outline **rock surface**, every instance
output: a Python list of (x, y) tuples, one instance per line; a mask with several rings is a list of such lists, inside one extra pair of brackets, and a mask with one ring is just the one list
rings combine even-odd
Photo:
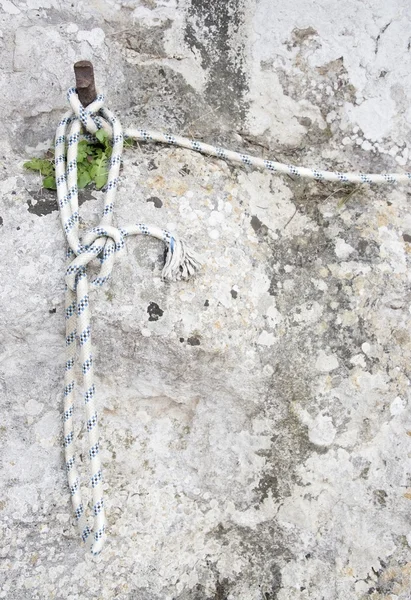
[[(367, 2), (238, 0), (211, 3), (204, 0), (100, 0), (65, 3), (60, 0), (0, 0), (0, 73), (2, 122), (0, 240), (2, 262), (0, 374), (1, 406), (1, 526), (0, 599), (224, 600), (405, 600), (411, 597), (411, 552), (410, 285), (411, 219), (408, 187), (348, 188), (281, 177), (237, 167), (180, 149), (146, 145), (126, 152), (115, 214), (117, 224), (144, 221), (178, 231), (203, 256), (204, 266), (196, 280), (169, 285), (160, 281), (163, 247), (153, 240), (129, 239), (126, 251), (118, 257), (111, 282), (91, 295), (109, 538), (103, 553), (96, 559), (84, 554), (74, 524), (63, 465), (61, 416), (64, 351), (64, 239), (53, 193), (42, 189), (40, 178), (22, 169), (23, 162), (49, 148), (59, 116), (66, 110), (65, 92), (73, 83), (72, 62), (93, 59), (98, 87), (125, 124), (170, 131), (300, 165), (369, 172), (406, 169), (411, 146), (410, 17), (406, 0)], [(102, 204), (101, 192), (85, 192), (80, 213), (87, 227), (98, 223)]]

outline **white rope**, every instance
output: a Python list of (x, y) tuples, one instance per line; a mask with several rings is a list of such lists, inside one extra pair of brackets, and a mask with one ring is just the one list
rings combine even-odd
[[(68, 95), (72, 110), (67, 113), (58, 125), (55, 143), (55, 159), (57, 194), (62, 225), (68, 242), (66, 280), (66, 358), (64, 400), (64, 441), (66, 465), (73, 506), (81, 536), (93, 554), (98, 554), (104, 545), (105, 537), (105, 519), (101, 464), (99, 450), (98, 419), (95, 400), (96, 390), (94, 381), (89, 298), (86, 268), (90, 261), (99, 257), (101, 265), (99, 275), (90, 283), (101, 286), (109, 278), (114, 262), (115, 254), (123, 248), (125, 238), (134, 235), (150, 235), (164, 242), (167, 248), (167, 255), (162, 274), (164, 280), (170, 281), (189, 278), (200, 266), (199, 260), (177, 236), (157, 227), (140, 223), (127, 226), (120, 229), (112, 226), (113, 210), (123, 147), (123, 134), (120, 122), (104, 105), (104, 99), (101, 95), (85, 109), (79, 102), (76, 90), (70, 88)], [(77, 176), (77, 155), (81, 129), (93, 135), (102, 127), (111, 131), (113, 145), (105, 197), (103, 215), (99, 226), (87, 231), (80, 238), (79, 227)], [(74, 447), (73, 415), (75, 402), (75, 383), (74, 372), (77, 344), (82, 372), (86, 427), (88, 434), (88, 452), (90, 463), (90, 483), (92, 490), (92, 508), (93, 524), (88, 521), (82, 497)]]
[[(102, 484), (103, 480), (99, 450), (98, 419), (95, 400), (96, 390), (94, 381), (87, 266), (94, 259), (99, 259), (101, 266), (99, 274), (91, 283), (98, 286), (103, 285), (110, 276), (116, 255), (124, 246), (125, 238), (134, 235), (150, 235), (164, 242), (167, 248), (167, 255), (162, 274), (163, 280), (170, 281), (189, 278), (201, 266), (198, 258), (187, 246), (185, 242), (169, 232), (156, 227), (140, 223), (120, 228), (113, 227), (112, 222), (115, 195), (117, 187), (123, 147), (123, 132), (120, 122), (104, 105), (104, 97), (99, 94), (94, 102), (85, 108), (81, 104), (75, 89), (71, 88), (67, 95), (72, 109), (64, 115), (57, 128), (55, 144), (55, 159), (57, 194), (62, 225), (68, 242), (66, 278), (66, 361), (64, 399), (64, 439), (66, 466), (74, 511), (82, 539), (93, 554), (98, 554), (103, 547), (106, 535), (103, 490)], [(77, 176), (77, 161), (78, 143), (82, 133), (95, 140), (94, 134), (102, 128), (109, 133), (113, 145), (105, 197), (103, 214), (99, 225), (80, 236), (79, 227)], [(185, 148), (226, 160), (276, 172), (313, 179), (351, 183), (402, 183), (411, 181), (411, 173), (382, 175), (332, 172), (298, 167), (235, 152), (178, 136), (140, 129), (126, 129), (125, 136), (134, 140), (161, 143)], [(90, 483), (92, 490), (92, 509), (93, 523), (89, 522), (82, 499), (74, 445), (73, 415), (75, 400), (75, 387), (74, 368), (78, 346), (82, 372), (90, 471)]]
[(386, 184), (391, 183), (409, 183), (411, 179), (411, 173), (396, 174), (392, 173), (384, 174), (368, 174), (348, 172), (329, 171), (300, 167), (260, 158), (214, 146), (180, 136), (165, 134), (149, 130), (131, 128), (124, 131), (124, 136), (139, 141), (153, 142), (177, 146), (209, 155), (225, 160), (275, 172), (309, 179), (348, 183)]

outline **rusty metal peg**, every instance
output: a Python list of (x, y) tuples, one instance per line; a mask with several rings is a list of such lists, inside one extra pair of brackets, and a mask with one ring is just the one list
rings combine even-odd
[(86, 107), (95, 100), (97, 95), (95, 86), (94, 75), (94, 71), (92, 63), (89, 61), (83, 60), (85, 61), (79, 61), (74, 64), (74, 69), (76, 81), (76, 86), (79, 99), (82, 105)]

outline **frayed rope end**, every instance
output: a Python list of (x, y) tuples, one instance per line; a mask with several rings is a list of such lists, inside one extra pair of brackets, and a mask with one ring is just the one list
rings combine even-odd
[(169, 281), (186, 280), (193, 276), (201, 267), (201, 263), (200, 259), (195, 252), (188, 248), (185, 241), (173, 236), (170, 240), (170, 243), (167, 252), (165, 264), (162, 273), (162, 279), (165, 281)]

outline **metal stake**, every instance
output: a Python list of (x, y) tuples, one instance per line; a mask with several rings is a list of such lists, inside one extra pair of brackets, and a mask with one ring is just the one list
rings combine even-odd
[(79, 61), (74, 64), (74, 69), (76, 81), (76, 86), (80, 102), (85, 107), (95, 100), (97, 95), (95, 86), (93, 64), (89, 61)]

